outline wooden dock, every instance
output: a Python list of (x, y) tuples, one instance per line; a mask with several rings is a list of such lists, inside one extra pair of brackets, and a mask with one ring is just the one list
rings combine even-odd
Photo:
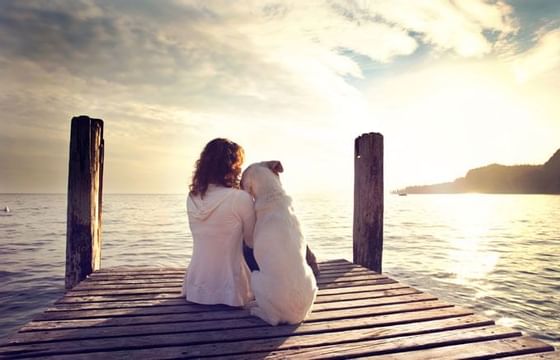
[(98, 270), (70, 291), (52, 307), (26, 325), (5, 344), (0, 346), (0, 358), (105, 359), (130, 359), (225, 358), (229, 359), (296, 358), (352, 358), (417, 359), (456, 358), (560, 359), (560, 355), (550, 345), (509, 328), (495, 325), (493, 321), (464, 308), (451, 305), (432, 296), (345, 260), (334, 260), (321, 263), (322, 273), (318, 282), (320, 288), (311, 316), (299, 326), (285, 325), (273, 327), (250, 315), (247, 310), (221, 306), (206, 306), (187, 303), (179, 294), (185, 269), (141, 268), (122, 267)]

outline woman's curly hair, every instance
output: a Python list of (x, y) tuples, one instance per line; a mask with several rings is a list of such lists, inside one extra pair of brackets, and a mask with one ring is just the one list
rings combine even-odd
[(191, 194), (203, 197), (206, 193), (209, 184), (214, 184), (229, 187), (239, 188), (241, 169), (244, 159), (244, 151), (241, 146), (227, 139), (221, 138), (216, 138), (208, 143), (205, 147), (196, 163), (191, 183), (189, 189)]

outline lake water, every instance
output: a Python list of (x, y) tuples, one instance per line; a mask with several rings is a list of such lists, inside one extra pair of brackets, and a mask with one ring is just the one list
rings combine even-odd
[[(384, 272), (400, 281), (428, 292), (452, 303), (469, 307), (496, 320), (500, 324), (516, 328), (560, 347), (560, 196), (532, 195), (466, 195), (414, 195), (403, 197), (387, 195), (385, 201), (384, 247)], [(12, 333), (63, 295), (64, 279), (66, 217), (66, 195), (0, 194), (0, 210), (9, 205), (11, 213), (0, 212), (0, 339)], [(104, 196), (102, 266), (136, 265), (187, 266), (192, 248), (186, 216), (185, 195), (123, 195), (109, 194)], [(310, 245), (321, 260), (339, 258), (352, 259), (352, 196), (294, 196), (294, 207)]]

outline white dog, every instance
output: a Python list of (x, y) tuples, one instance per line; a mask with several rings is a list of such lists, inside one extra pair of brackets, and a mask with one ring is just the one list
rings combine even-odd
[(244, 171), (240, 185), (255, 198), (256, 222), (254, 232), (254, 255), (260, 270), (251, 273), (251, 287), (255, 296), (256, 304), (250, 311), (252, 315), (257, 316), (273, 326), (282, 323), (296, 324), (302, 322), (309, 313), (316, 296), (317, 288), (316, 281), (312, 270), (306, 261), (306, 243), (301, 233), (299, 223), (291, 208), (291, 198), (286, 195), (281, 185), (278, 173), (283, 171), (280, 161), (269, 161), (253, 164)]

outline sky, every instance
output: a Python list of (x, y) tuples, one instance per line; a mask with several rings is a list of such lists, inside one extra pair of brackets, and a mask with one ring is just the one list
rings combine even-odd
[(105, 120), (105, 193), (186, 193), (194, 164), (205, 144), (215, 137), (227, 137), (245, 147), (246, 165), (260, 160), (281, 160), (285, 171), (281, 176), (288, 193), (352, 193), (354, 139), (362, 133), (377, 132), (384, 134), (385, 189), (449, 181), (465, 175), (468, 169), (495, 163), (507, 165), (544, 163), (560, 146), (560, 2), (556, 0), (522, 0), (232, 1), (166, 1), (0, 0), (0, 193), (21, 192), (65, 193), (67, 185), (70, 118), (82, 114)]

